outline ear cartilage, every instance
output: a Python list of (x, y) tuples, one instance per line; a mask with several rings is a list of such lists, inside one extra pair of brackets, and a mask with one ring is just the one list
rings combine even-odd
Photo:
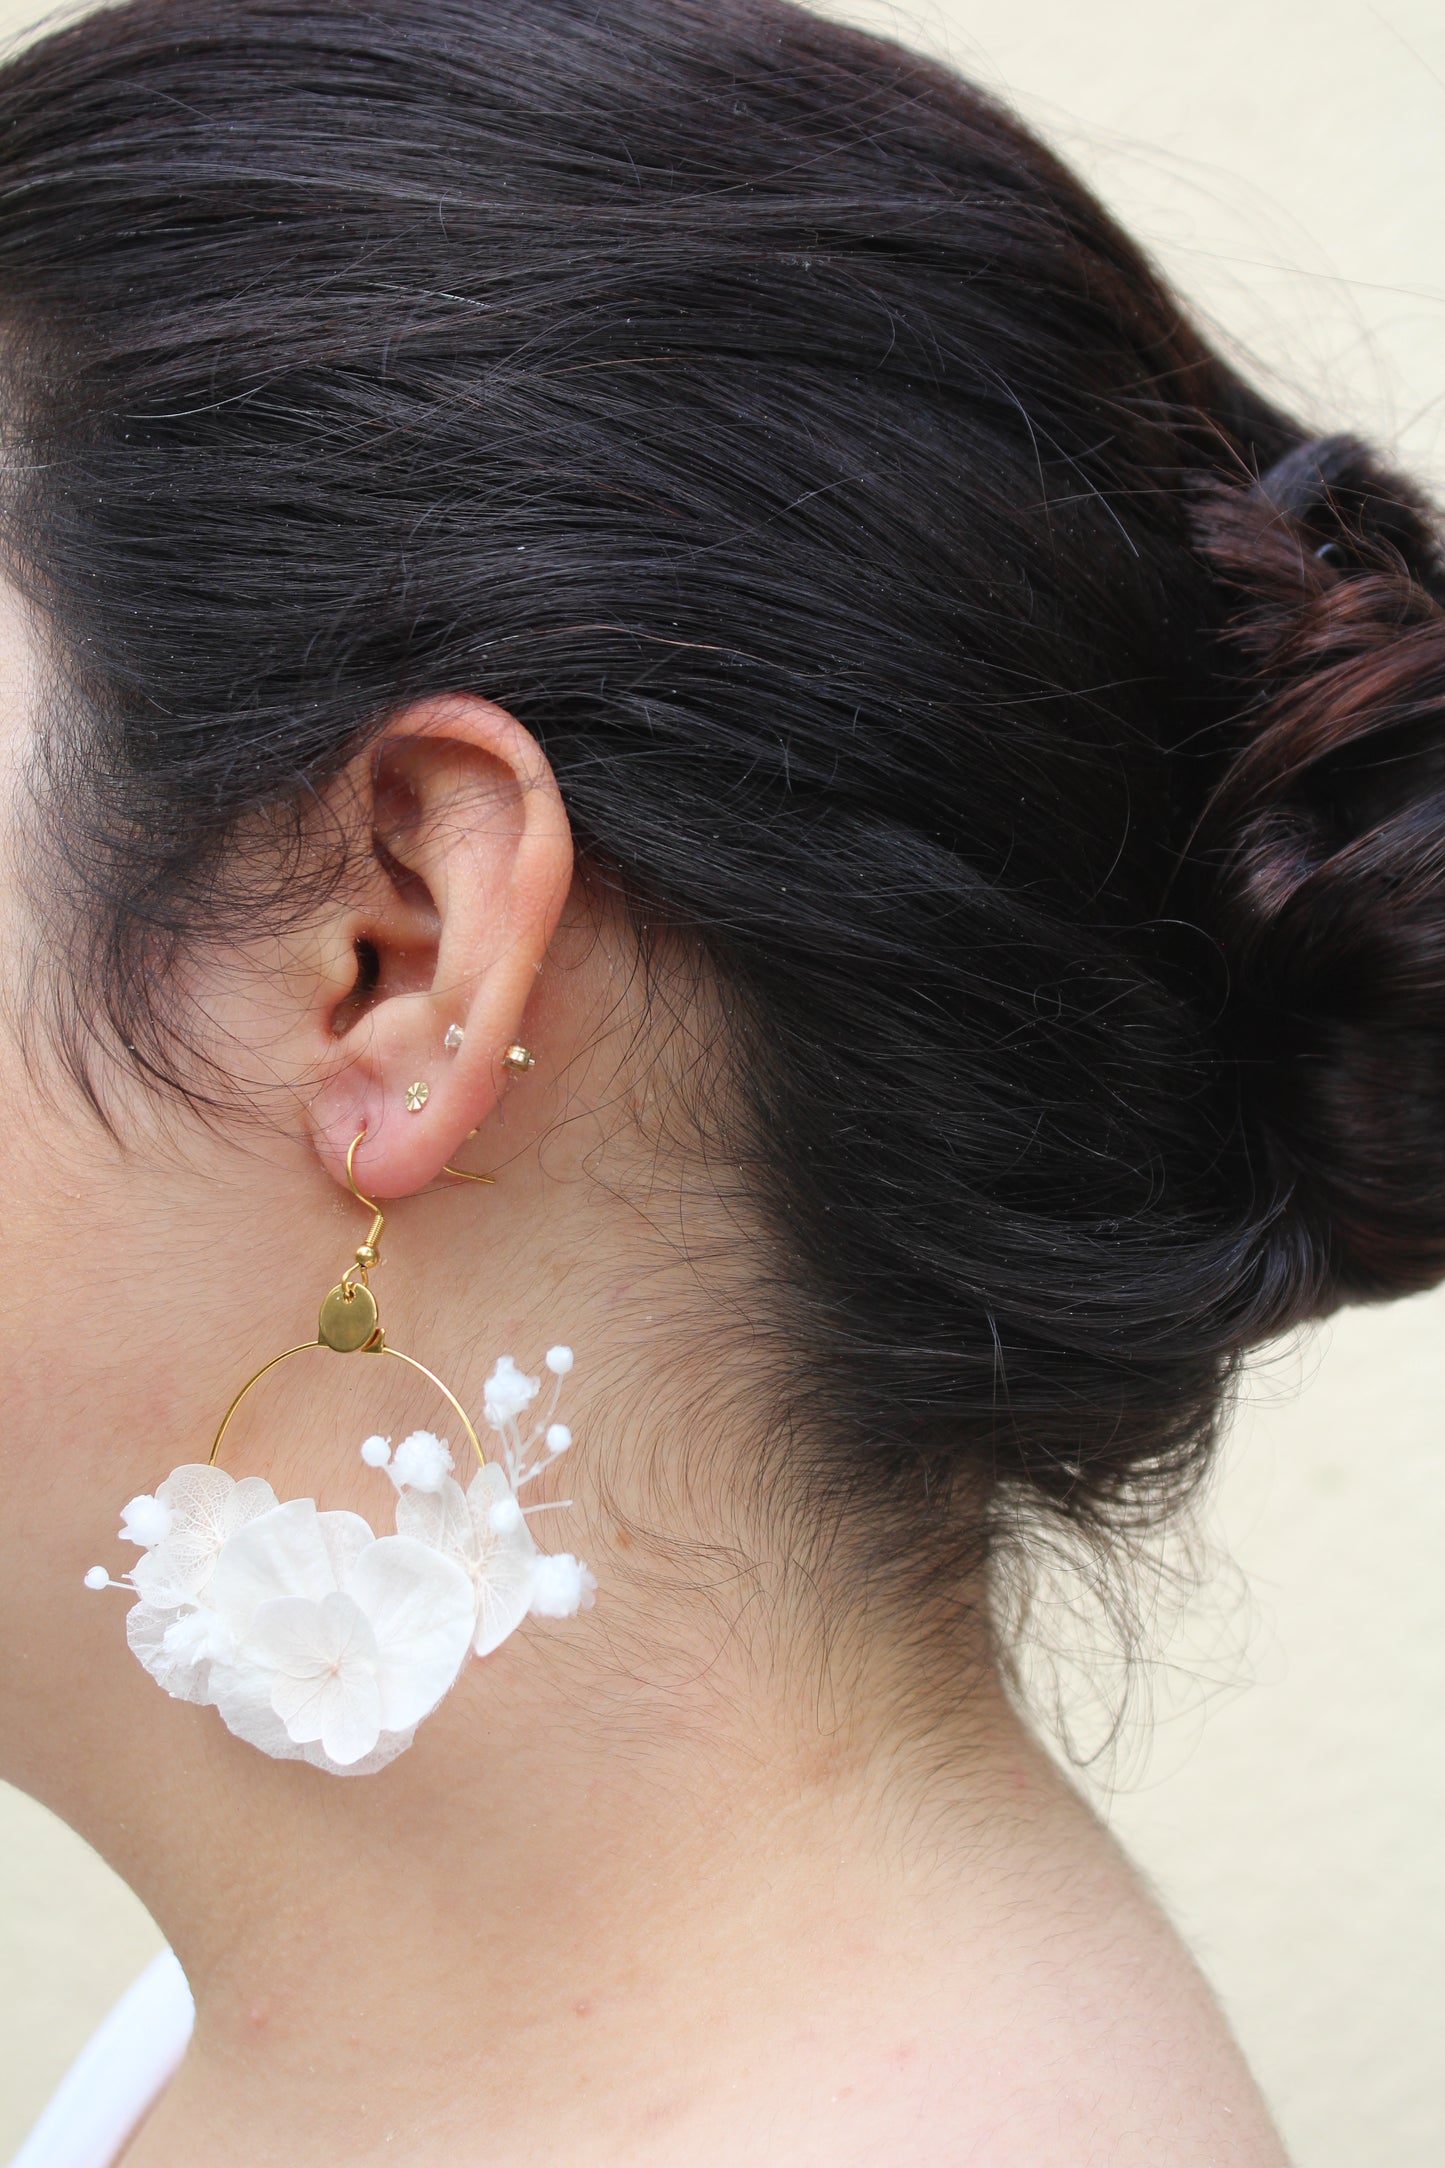
[(443, 1041), (444, 1048), (450, 1053), (455, 1053), (459, 1051), (464, 1041), (465, 1033), (463, 1028), (459, 1023), (453, 1022), (447, 1028)]
[(405, 1094), (405, 1104), (408, 1111), (412, 1113), (422, 1112), (430, 1096), (430, 1085), (424, 1080), (416, 1080), (407, 1086)]

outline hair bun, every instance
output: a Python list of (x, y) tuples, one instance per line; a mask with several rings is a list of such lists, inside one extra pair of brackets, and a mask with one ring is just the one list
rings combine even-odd
[(1274, 1176), (1316, 1261), (1310, 1310), (1349, 1296), (1407, 1293), (1445, 1275), (1445, 591), (1434, 524), (1426, 504), (1349, 437), (1303, 443), (1249, 487), (1213, 485), (1199, 517), (1201, 547), (1234, 601), (1223, 636), (1235, 689), (1229, 757), (1196, 833), (1194, 853), (1213, 890), (1211, 918), (1229, 969), (1228, 1024), (1250, 1114)]

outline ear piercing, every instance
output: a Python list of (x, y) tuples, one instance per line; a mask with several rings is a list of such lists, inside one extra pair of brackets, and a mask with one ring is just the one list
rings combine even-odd
[[(519, 1043), (511, 1043), (501, 1055), (502, 1067), (518, 1075), (535, 1067), (535, 1057), (528, 1048)], [(443, 1046), (450, 1053), (457, 1053), (464, 1043), (465, 1031), (459, 1023), (453, 1022), (448, 1026), (443, 1039)]]
[[(513, 1043), (506, 1048), (501, 1057), (501, 1066), (514, 1075), (524, 1074), (535, 1067), (535, 1057), (529, 1049), (519, 1043)], [(417, 1079), (407, 1085), (404, 1095), (406, 1110), (414, 1114), (420, 1113), (428, 1103), (430, 1096), (430, 1085), (425, 1079)], [(460, 1048), (465, 1036), (463, 1028), (454, 1022), (448, 1027), (443, 1043), (447, 1050), (454, 1053)]]

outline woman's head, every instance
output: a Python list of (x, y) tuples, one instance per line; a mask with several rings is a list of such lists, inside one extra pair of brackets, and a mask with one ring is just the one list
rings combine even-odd
[[(7, 430), (4, 531), (36, 661), (19, 875), (38, 933), (26, 994), (30, 1059), (52, 1043), (178, 1215), (205, 1134), (286, 1135), (336, 1170), (350, 1116), (387, 1103), (455, 991), (480, 1080), (454, 1135), (396, 1112), (374, 1146), (375, 1186), (408, 1195), (474, 1126), (499, 1146), (492, 1055), (541, 1004), (561, 1087), (523, 1143), (635, 1210), (705, 1290), (691, 1316), (669, 1290), (669, 1350), (690, 1422), (744, 1370), (760, 1381), (732, 1470), (866, 1579), (949, 1607), (996, 1529), (1042, 1508), (1089, 1524), (1154, 1510), (1189, 1482), (1242, 1352), (1344, 1298), (1423, 1286), (1442, 1270), (1445, 591), (1426, 514), (1352, 442), (1314, 442), (1239, 382), (1096, 203), (998, 106), (923, 60), (771, 0), (424, 1), (361, 11), (319, 0), (134, 0), (33, 48), (0, 77), (0, 300)], [(606, 1278), (569, 1203), (565, 1257), (547, 1249), (557, 1191), (519, 1167), (541, 1282)], [(456, 1317), (510, 1316), (481, 1263)], [(636, 1295), (603, 1357), (625, 1376)], [(594, 1058), (622, 1018), (626, 1053)]]

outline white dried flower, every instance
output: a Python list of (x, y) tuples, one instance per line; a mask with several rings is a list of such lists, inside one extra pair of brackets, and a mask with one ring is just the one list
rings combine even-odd
[(492, 1428), (500, 1430), (523, 1413), (535, 1398), (540, 1388), (540, 1379), (520, 1372), (511, 1356), (501, 1356), (484, 1386), (484, 1412), (486, 1421)]
[(487, 1518), (489, 1528), (495, 1533), (501, 1535), (512, 1534), (523, 1522), (522, 1508), (514, 1496), (509, 1495), (500, 1498), (490, 1507)]
[(163, 1542), (171, 1532), (175, 1517), (169, 1506), (151, 1494), (140, 1494), (122, 1508), (120, 1534), (122, 1539), (146, 1549)]
[[(272, 1508), (228, 1539), (212, 1577), (205, 1607), (163, 1637), (157, 1660), (177, 1665), (185, 1656), (208, 1669), (196, 1683), (236, 1734), (279, 1758), (320, 1759), (322, 1766), (344, 1771), (380, 1753), (384, 1761), (408, 1744), (415, 1725), (447, 1691), (466, 1657), (474, 1625), (474, 1595), (466, 1575), (440, 1553), (404, 1536), (376, 1537), (360, 1515), (318, 1511), (313, 1501), (302, 1498)], [(185, 1691), (191, 1682), (178, 1673), (170, 1689)]]
[(165, 1610), (201, 1600), (226, 1539), (252, 1519), (277, 1505), (276, 1495), (267, 1481), (252, 1476), (236, 1481), (225, 1470), (205, 1464), (188, 1464), (173, 1471), (157, 1489), (156, 1499), (173, 1516), (166, 1538), (146, 1551), (129, 1577), (144, 1600)]
[(405, 1492), (397, 1504), (397, 1530), (429, 1545), (455, 1560), (468, 1575), (475, 1593), (476, 1617), (473, 1648), (478, 1657), (488, 1654), (509, 1637), (528, 1612), (537, 1547), (519, 1507), (514, 1521), (503, 1513), (504, 1527), (495, 1526), (491, 1515), (500, 1507), (517, 1504), (503, 1467), (490, 1462), (476, 1472), (466, 1492), (451, 1478), (436, 1493)]
[[(486, 1382), (485, 1419), (502, 1437), (502, 1460), (481, 1466), (463, 1492), (447, 1442), (429, 1431), (412, 1432), (392, 1454), (389, 1439), (374, 1433), (359, 1448), (364, 1463), (389, 1474), (396, 1491), (396, 1535), (378, 1537), (359, 1514), (319, 1511), (311, 1498), (278, 1503), (269, 1484), (206, 1465), (185, 1465), (124, 1508), (122, 1534), (143, 1552), (123, 1584), (98, 1565), (84, 1574), (86, 1588), (130, 1586), (136, 1595), (125, 1625), (136, 1658), (170, 1695), (216, 1708), (231, 1731), (275, 1759), (300, 1759), (337, 1774), (379, 1770), (410, 1744), (416, 1725), (449, 1689), (469, 1653), (494, 1651), (527, 1617), (568, 1618), (594, 1602), (596, 1577), (571, 1554), (539, 1554), (516, 1492), (573, 1442), (567, 1425), (553, 1421), (556, 1387), (524, 1440), (516, 1421), (539, 1394), (541, 1382), (502, 1356)], [(545, 1361), (557, 1384), (573, 1365), (570, 1348), (550, 1348)]]
[(397, 1448), (392, 1464), (392, 1473), (397, 1484), (426, 1492), (438, 1491), (453, 1468), (453, 1457), (446, 1441), (427, 1431), (416, 1431), (407, 1436)]
[(179, 1664), (190, 1664), (232, 1661), (237, 1651), (236, 1637), (231, 1628), (218, 1613), (204, 1607), (178, 1614), (161, 1635), (164, 1652)]
[(581, 1609), (591, 1607), (595, 1599), (596, 1579), (589, 1569), (569, 1553), (540, 1554), (534, 1562), (530, 1608), (534, 1615), (552, 1618), (572, 1617)]

